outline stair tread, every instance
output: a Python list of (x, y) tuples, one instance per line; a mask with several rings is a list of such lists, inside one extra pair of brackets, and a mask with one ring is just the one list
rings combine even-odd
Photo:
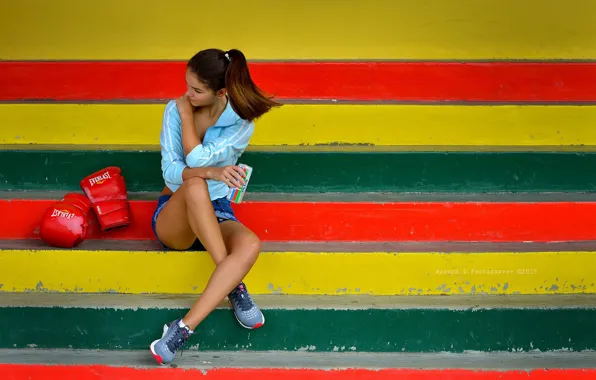
[[(596, 202), (596, 192), (575, 193), (559, 192), (513, 193), (504, 192), (494, 193), (482, 193), (474, 192), (466, 193), (456, 192), (452, 193), (438, 192), (423, 192), (419, 193), (397, 192), (372, 192), (350, 193), (332, 192), (310, 193), (289, 193), (247, 192), (244, 199), (245, 202), (348, 202), (384, 203), (405, 202), (476, 202), (480, 203), (507, 202)], [(68, 191), (64, 190), (39, 191), (17, 190), (9, 191), (0, 191), (0, 200), (11, 200), (15, 199), (32, 200), (60, 199)], [(128, 200), (133, 201), (156, 201), (160, 192), (146, 191), (142, 192), (128, 192)]]
[[(281, 352), (273, 351), (259, 352), (239, 351), (235, 352), (225, 351), (200, 351), (193, 348), (176, 357), (173, 366), (190, 369), (235, 368), (289, 368), (334, 369), (356, 368), (369, 369), (395, 368), (432, 369), (528, 370), (538, 368), (593, 368), (596, 361), (596, 352), (521, 352), (513, 353), (503, 352), (429, 353), (393, 353), (339, 352)], [(0, 349), (0, 362), (15, 364), (74, 365), (105, 365), (123, 367), (148, 368), (157, 368), (156, 363), (148, 350), (124, 350), (112, 351), (108, 350), (30, 349)]]
[[(417, 296), (335, 295), (254, 295), (253, 298), (261, 309), (298, 309), (303, 310), (326, 309), (338, 310), (375, 309), (446, 309), (451, 310), (490, 309), (516, 309), (529, 308), (552, 309), (575, 308), (596, 308), (596, 294), (571, 295), (567, 294), (555, 294), (553, 295), (466, 295), (438, 296), (431, 295)], [(129, 294), (107, 293), (58, 293), (8, 292), (0, 296), (0, 307), (42, 307), (130, 309), (145, 308), (159, 309), (178, 308), (190, 308), (199, 294)], [(229, 302), (223, 301), (219, 307), (229, 308)]]
[[(532, 242), (523, 243), (515, 242), (262, 242), (261, 252), (369, 252), (385, 252), (390, 253), (409, 252), (431, 252), (444, 253), (457, 252), (465, 253), (488, 252), (550, 252), (573, 251), (596, 251), (596, 241), (577, 241), (573, 242), (536, 243)], [(98, 250), (121, 251), (163, 251), (156, 240), (86, 240), (71, 250)], [(60, 248), (50, 247), (38, 239), (9, 239), (0, 241), (0, 250), (60, 250)]]
[[(315, 144), (293, 145), (249, 145), (246, 150), (250, 152), (331, 152), (347, 153), (354, 152), (475, 152), (596, 152), (596, 145), (585, 144), (575, 145), (558, 145), (554, 147), (550, 145), (492, 145), (488, 144), (478, 145), (374, 145), (356, 143), (354, 144)], [(50, 143), (16, 144), (4, 143), (0, 145), (0, 150), (21, 151), (43, 151), (60, 150), (77, 152), (84, 151), (151, 151), (160, 152), (160, 144), (141, 144), (119, 143), (94, 144), (78, 143)]]

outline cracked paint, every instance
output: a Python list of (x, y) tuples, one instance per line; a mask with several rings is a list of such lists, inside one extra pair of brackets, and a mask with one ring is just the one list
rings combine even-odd
[(39, 281), (36, 286), (36, 291), (45, 291), (48, 290), (44, 288), (44, 285), (42, 281)]

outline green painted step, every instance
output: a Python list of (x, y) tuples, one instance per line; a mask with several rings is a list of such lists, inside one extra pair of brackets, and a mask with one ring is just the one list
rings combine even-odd
[[(428, 352), (501, 351), (518, 352), (563, 350), (576, 351), (596, 349), (596, 296), (500, 297), (353, 297), (349, 296), (321, 297), (297, 297), (271, 296), (255, 298), (266, 315), (266, 326), (254, 331), (246, 330), (238, 325), (229, 307), (219, 307), (199, 327), (189, 344), (190, 349), (213, 350), (352, 352)], [(183, 315), (194, 298), (187, 296), (174, 297), (170, 296), (84, 295), (77, 298), (72, 295), (38, 294), (3, 294), (0, 306), (0, 348), (57, 348), (127, 350), (144, 349), (160, 334), (163, 324)]]
[[(495, 192), (499, 191), (518, 192), (561, 191), (577, 192), (596, 191), (596, 152), (549, 152), (545, 151), (527, 152), (469, 152), (433, 152), (417, 151), (413, 152), (363, 151), (300, 151), (295, 149), (286, 151), (247, 151), (240, 161), (255, 167), (249, 190), (253, 192)], [(0, 174), (0, 190), (78, 190), (81, 178), (106, 166), (115, 165), (122, 167), (130, 191), (160, 191), (163, 187), (159, 152), (154, 150), (110, 150), (8, 149), (0, 150), (0, 161), (7, 163)]]

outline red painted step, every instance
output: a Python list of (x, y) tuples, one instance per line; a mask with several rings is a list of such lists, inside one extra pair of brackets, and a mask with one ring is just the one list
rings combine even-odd
[[(342, 62), (250, 62), (252, 78), (265, 90), (281, 99), (369, 101), (492, 101), (509, 102), (596, 101), (596, 63), (591, 62)], [(70, 61), (48, 62), (7, 62), (0, 62), (0, 100), (7, 101), (38, 100), (54, 100), (63, 101), (171, 99), (180, 96), (185, 90), (184, 74), (185, 62), (172, 61), (116, 62), (100, 61), (88, 62)]]
[[(596, 240), (596, 202), (402, 202), (380, 203), (350, 202), (246, 202), (233, 206), (239, 219), (250, 228), (264, 241), (499, 241), (534, 241), (539, 242), (589, 240)], [(37, 227), (46, 208), (53, 204), (53, 200), (5, 200), (0, 200), (0, 239), (23, 239), (37, 236)], [(150, 221), (157, 202), (131, 200), (132, 224), (127, 228), (106, 233), (101, 232), (94, 216), (90, 218), (90, 229), (88, 238), (127, 239), (154, 239)]]
[(222, 368), (205, 370), (199, 369), (165, 368), (149, 369), (145, 368), (113, 367), (101, 365), (70, 366), (60, 365), (23, 365), (1, 364), (0, 369), (0, 378), (4, 380), (97, 380), (101, 379), (122, 380), (189, 380), (193, 379), (218, 380), (240, 379), (247, 380), (301, 380), (305, 379), (316, 380), (391, 380), (395, 379), (406, 380), (523, 380), (529, 379), (540, 380), (591, 380), (596, 379), (596, 369), (559, 369), (520, 371), (522, 370), (493, 371), (448, 369), (444, 370), (422, 370), (400, 369), (378, 370), (359, 369), (331, 370), (264, 368), (260, 369), (248, 369)]

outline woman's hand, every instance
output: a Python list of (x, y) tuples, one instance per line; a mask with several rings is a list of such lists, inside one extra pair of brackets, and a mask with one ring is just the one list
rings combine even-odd
[(214, 167), (210, 168), (209, 179), (220, 181), (225, 183), (231, 188), (241, 188), (245, 183), (245, 173), (239, 166), (233, 165), (229, 165), (224, 167)]
[(193, 107), (189, 99), (186, 95), (183, 95), (176, 100), (176, 106), (177, 104), (178, 111), (181, 117), (187, 116), (191, 116), (192, 118), (193, 112)]

